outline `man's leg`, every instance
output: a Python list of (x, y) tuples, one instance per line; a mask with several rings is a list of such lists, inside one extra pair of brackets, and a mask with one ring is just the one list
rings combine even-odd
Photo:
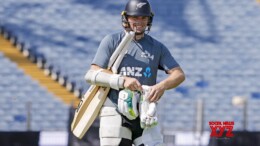
[(130, 129), (126, 127), (122, 126), (123, 125), (123, 121), (122, 117), (116, 110), (116, 108), (110, 100), (108, 97), (105, 103), (100, 112), (100, 131), (99, 129), (100, 136), (99, 134), (100, 140), (100, 145), (103, 146), (132, 146), (132, 133)]

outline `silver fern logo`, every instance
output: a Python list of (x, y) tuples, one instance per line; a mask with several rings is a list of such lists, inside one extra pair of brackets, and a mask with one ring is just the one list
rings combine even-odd
[(148, 3), (139, 3), (136, 5), (136, 9), (142, 8), (143, 6), (147, 4)]

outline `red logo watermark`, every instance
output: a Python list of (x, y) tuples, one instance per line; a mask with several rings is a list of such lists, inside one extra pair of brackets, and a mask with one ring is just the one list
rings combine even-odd
[[(232, 133), (234, 125), (235, 124), (234, 121), (226, 121), (220, 122), (222, 121), (209, 121), (209, 125), (211, 129), (211, 133), (210, 137), (223, 138), (230, 138), (234, 136), (234, 134)], [(225, 136), (224, 134), (225, 132)]]

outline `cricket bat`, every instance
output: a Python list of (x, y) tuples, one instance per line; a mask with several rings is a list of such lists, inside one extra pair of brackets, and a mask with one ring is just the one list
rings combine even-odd
[[(101, 108), (103, 105), (107, 97), (107, 95), (110, 89), (109, 87), (102, 87), (94, 85), (91, 85), (87, 92), (85, 94), (82, 98), (78, 105), (77, 109), (76, 109), (73, 121), (71, 125), (71, 130), (75, 136), (81, 139), (95, 120), (99, 113)], [(123, 55), (124, 56), (127, 51), (126, 50), (128, 49), (129, 45), (133, 38), (135, 33), (131, 31), (126, 33), (124, 37), (112, 55), (109, 61), (108, 66), (108, 70), (105, 71), (111, 71), (111, 68), (115, 66), (118, 67), (122, 60), (122, 57), (118, 57)], [(117, 68), (115, 69), (114, 67), (113, 72), (113, 73), (117, 73)]]

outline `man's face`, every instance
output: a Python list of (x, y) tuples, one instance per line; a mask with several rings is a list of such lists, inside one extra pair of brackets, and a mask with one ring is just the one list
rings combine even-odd
[(130, 28), (138, 34), (140, 34), (144, 33), (148, 23), (149, 17), (145, 16), (128, 16), (128, 21), (130, 25)]

